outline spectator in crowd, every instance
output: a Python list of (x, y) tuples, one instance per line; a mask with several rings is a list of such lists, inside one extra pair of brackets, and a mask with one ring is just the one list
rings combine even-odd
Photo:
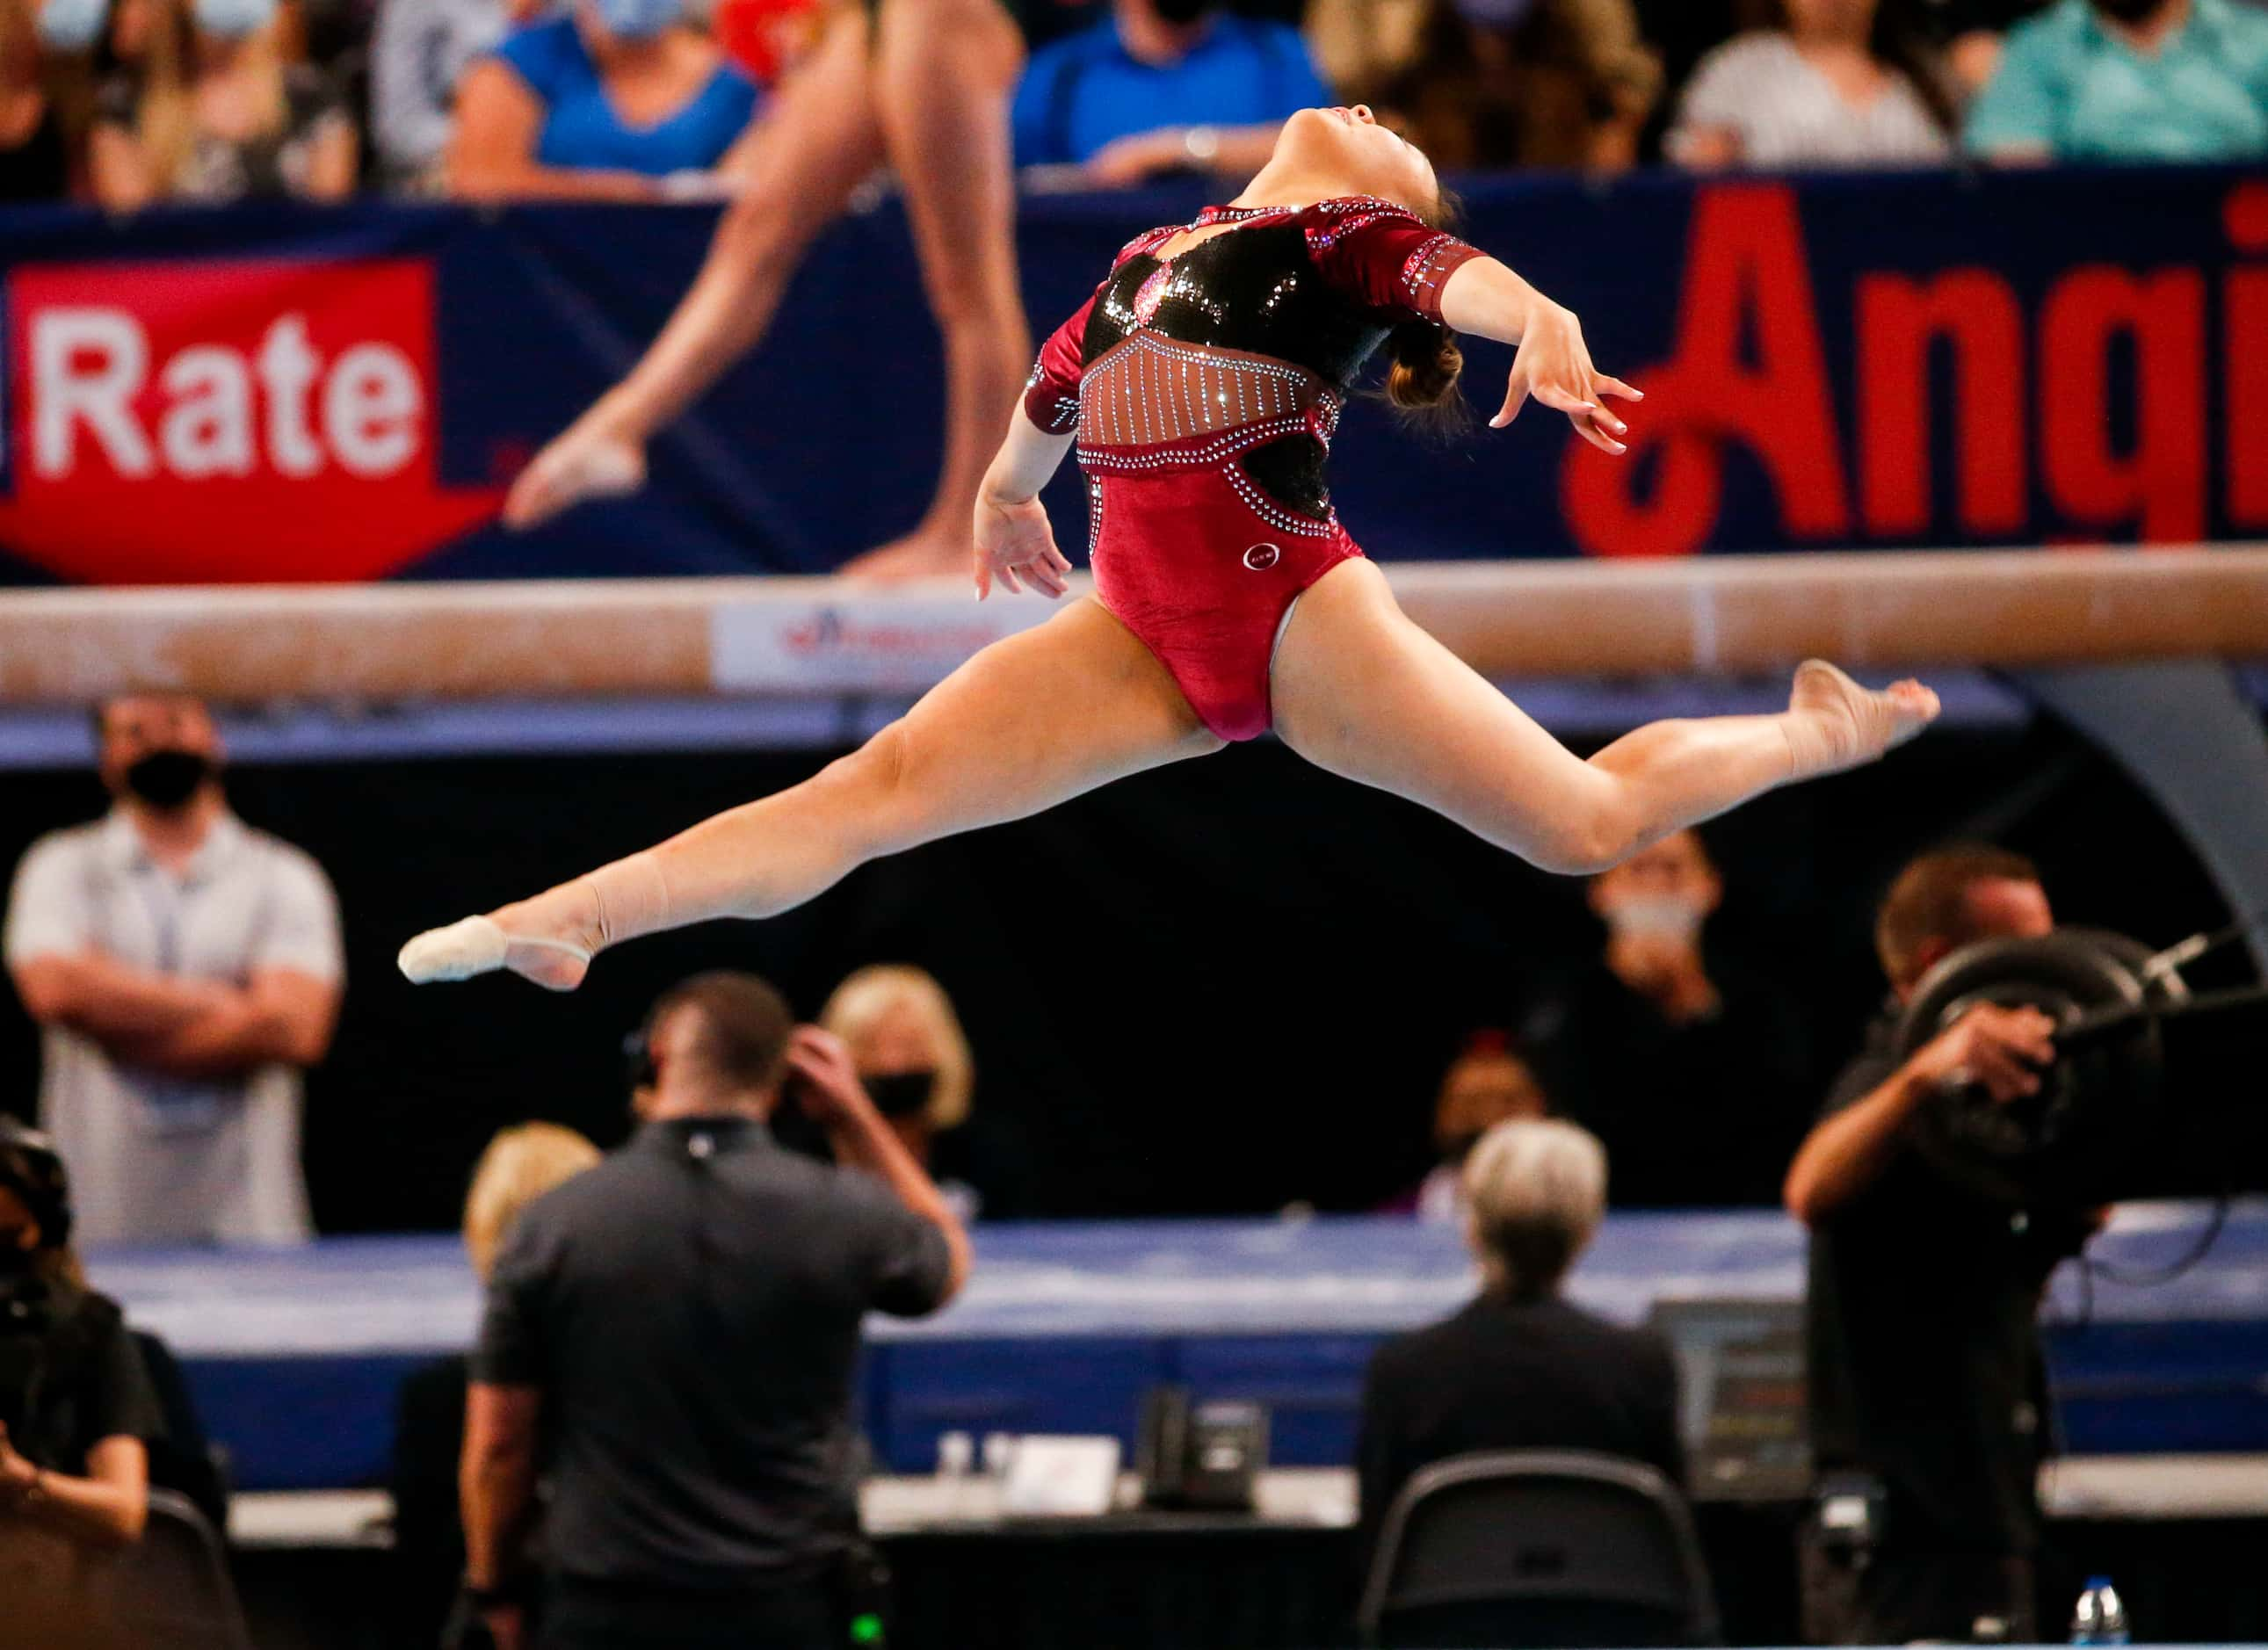
[(917, 1162), (937, 1182), (949, 1204), (962, 1220), (1013, 1219), (1029, 1213), (1031, 1168), (1024, 1141), (1006, 1119), (972, 1109), (976, 1074), (968, 1040), (948, 996), (933, 977), (916, 967), (877, 964), (854, 972), (829, 997), (817, 1023), (845, 1043), (867, 1094)]
[(162, 1421), (140, 1356), (116, 1304), (88, 1290), (70, 1243), (71, 1216), (69, 1181), (51, 1140), (0, 1116), (0, 1543), (7, 1580), (2, 1637), (11, 1643), (60, 1650), (88, 1636), (92, 1578), (84, 1556), (137, 1540), (148, 1518), (148, 1441), (160, 1435)]
[(239, 821), (224, 799), (220, 736), (206, 707), (190, 698), (149, 696), (115, 699), (96, 713), (101, 776), (114, 801), (106, 819), (42, 836), (18, 865), (7, 914), (4, 957), (25, 1008), (43, 1029), (42, 1118), (80, 1176), (79, 1236), (88, 1243), (216, 1241), (298, 1242), (311, 1234), (300, 1159), (301, 1072), (324, 1057), (338, 1012), (342, 969), (336, 906), (327, 878), (308, 855)]
[(1476, 1451), (1526, 1448), (1587, 1449), (1644, 1462), (1682, 1483), (1684, 1462), (1676, 1422), (1676, 1375), (1668, 1344), (1653, 1330), (1622, 1328), (1582, 1311), (1560, 1296), (1562, 1278), (1596, 1232), (1605, 1204), (1608, 1160), (1595, 1138), (1564, 1121), (1526, 1119), (1500, 1123), (1482, 1138), (1466, 1166), (1467, 1233), (1484, 1277), (1481, 1295), (1453, 1318), (1384, 1344), (1373, 1358), (1364, 1390), (1358, 1446), (1362, 1550), (1366, 1555), (1395, 1496), (1412, 1475), (1437, 1462)]
[(1612, 173), (1635, 164), (1640, 133), (1660, 91), (1660, 61), (1640, 39), (1631, 0), (1436, 0), (1416, 61), (1381, 93), (1381, 118), (1403, 129), (1441, 169), (1576, 168)]
[(2268, 152), (2268, 11), (2232, 0), (2062, 0), (2011, 31), (1994, 75), (1970, 110), (1963, 140), (1970, 151), (1998, 164), (2024, 164), (2057, 160), (2198, 162), (2257, 159)]
[(1284, 121), (1303, 107), (1335, 103), (1296, 28), (1247, 18), (1221, 9), (1217, 0), (1116, 0), (1110, 18), (1033, 54), (1016, 92), (1011, 118), (1018, 167), (1079, 168), (1082, 183), (1120, 188), (1182, 170), (1243, 178), (1265, 164)]
[(63, 201), (72, 193), (81, 169), (85, 98), (73, 95), (83, 81), (85, 55), (96, 43), (103, 18), (99, 0), (0, 0), (0, 203)]
[(1932, 41), (1938, 48), (1957, 92), (1964, 102), (1982, 89), (1996, 70), (2007, 31), (2042, 10), (2053, 0), (1930, 0), (1926, 12)]
[[(752, 976), (711, 972), (672, 988), (648, 1016), (637, 1111), (646, 1120), (628, 1146), (524, 1209), (496, 1258), (470, 1391), (462, 1483), (468, 1598), (505, 1650), (520, 1645), (524, 1624), (510, 1566), (540, 1467), (548, 1469), (543, 1643), (548, 1650), (610, 1650), (627, 1645), (835, 1650), (850, 1637), (838, 1603), (858, 1551), (855, 1489), (858, 1447), (850, 1419), (863, 1317), (871, 1309), (915, 1317), (936, 1310), (957, 1292), (970, 1265), (966, 1231), (865, 1094), (842, 1042), (816, 1028), (794, 1028), (779, 994)], [(828, 1132), (839, 1168), (777, 1148), (766, 1126), (792, 1074), (799, 1104)]]
[(1812, 1230), (1807, 1330), (1813, 1452), (1822, 1472), (1867, 1474), (1885, 1492), (1881, 1538), (1859, 1565), (1808, 1543), (1805, 1589), (1812, 1642), (1873, 1643), (1970, 1639), (1984, 1617), (2010, 1642), (2034, 1639), (2031, 1562), (2041, 1532), (2035, 1478), (2044, 1448), (2043, 1363), (2034, 1319), (2051, 1270), (2081, 1244), (2094, 1221), (2066, 1212), (2009, 1210), (1939, 1179), (1910, 1150), (1911, 1123), (1932, 1095), (1951, 1082), (1980, 1082), (2002, 1101), (2036, 1092), (2055, 1022), (2035, 1009), (1978, 1005), (1903, 1063), (1893, 1051), (1899, 1009), (1933, 965), (1959, 947), (1988, 938), (2042, 936), (2052, 928), (2051, 906), (2033, 866), (2017, 854), (1962, 846), (1922, 855), (1896, 879), (1879, 913), (1875, 941), (1893, 999), (1839, 1080), (1786, 1178), (1786, 1206)]
[[(410, 1373), (398, 1396), (392, 1477), (401, 1642), (422, 1645), (438, 1642), (464, 1571), (464, 1545), (458, 1504), (457, 1476), (462, 1451), (469, 1359), (461, 1354), (446, 1357)], [(485, 1285), (492, 1273), (495, 1257), (520, 1212), (548, 1191), (601, 1161), (597, 1147), (573, 1130), (546, 1123), (530, 1123), (501, 1131), (488, 1144), (475, 1168), (463, 1212), (462, 1239), (472, 1272)]]
[(1775, 1202), (1786, 1164), (1804, 1128), (1804, 1086), (1812, 1079), (1808, 1046), (1796, 1006), (1779, 986), (1738, 967), (1705, 945), (1704, 929), (1724, 899), (1723, 881), (1699, 834), (1687, 830), (1664, 839), (1589, 881), (1587, 901), (1606, 928), (1602, 953), (1534, 1007), (1525, 1030), (1541, 1078), (1558, 1112), (1599, 1134), (1616, 1168), (1616, 1206), (1723, 1205)]
[(1425, 29), (1434, 14), (1434, 0), (1309, 0), (1304, 31), (1317, 66), (1327, 81), (1350, 99), (1382, 103), (1387, 87), (1416, 62), (1423, 48)]
[(1434, 1107), (1433, 1133), (1439, 1162), (1402, 1207), (1426, 1220), (1446, 1222), (1464, 1218), (1464, 1168), (1476, 1143), (1498, 1123), (1517, 1119), (1530, 1120), (1543, 1118), (1550, 1109), (1543, 1091), (1528, 1064), (1515, 1051), (1502, 1031), (1484, 1031), (1470, 1037), (1444, 1076)]
[(378, 11), (371, 43), (371, 132), (382, 180), (390, 188), (413, 193), (439, 193), (444, 186), (443, 162), (453, 129), (458, 86), (475, 60), (495, 49), (509, 26), (526, 24), (539, 8), (534, 0), (387, 0)]
[(1889, 166), (1940, 165), (1952, 158), (1957, 112), (1948, 78), (1924, 30), (1918, 0), (1780, 0), (1778, 26), (1744, 33), (1704, 56), (1684, 92), (1666, 148), (1677, 162), (1693, 169)]
[(276, 0), (193, 0), (185, 11), (177, 0), (144, 0), (152, 13), (143, 61), (108, 77), (100, 89), (90, 148), (91, 176), (96, 199), (109, 210), (129, 210), (165, 200), (216, 203), (289, 196), (337, 201), (354, 190), (358, 167), (358, 139), (353, 119), (336, 87), (323, 71), (307, 63), (286, 62)]
[(759, 95), (753, 81), (684, 18), (679, 0), (577, 0), (570, 13), (540, 18), (512, 32), (494, 52), (474, 62), (459, 85), (456, 119), (446, 160), (450, 192), (461, 197), (648, 201), (718, 195), (727, 188), (718, 171), (755, 115)]

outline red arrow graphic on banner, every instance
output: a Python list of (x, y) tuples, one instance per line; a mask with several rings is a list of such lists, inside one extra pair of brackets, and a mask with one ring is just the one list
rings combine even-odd
[(394, 571), (496, 512), (502, 488), (447, 489), (438, 482), (432, 273), (423, 260), (265, 261), (20, 266), (9, 276), (9, 493), (0, 504), (0, 546), (66, 578), (89, 583), (296, 582), (364, 579)]

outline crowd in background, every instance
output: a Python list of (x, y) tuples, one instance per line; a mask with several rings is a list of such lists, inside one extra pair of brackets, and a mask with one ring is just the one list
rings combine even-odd
[[(1659, 160), (1694, 168), (1945, 165), (1965, 154), (1989, 162), (2240, 159), (2268, 154), (2268, 11), (2250, 0), (1013, 0), (1031, 49), (1012, 111), (1016, 162), (1029, 188), (1119, 188), (1181, 173), (1248, 176), (1292, 111), (1328, 101), (1366, 101), (1451, 172), (1572, 168), (1603, 174)], [(736, 156), (834, 0), (0, 0), (0, 202), (77, 198), (123, 211), (158, 200), (340, 199), (362, 188), (493, 199), (687, 200), (733, 193)]]

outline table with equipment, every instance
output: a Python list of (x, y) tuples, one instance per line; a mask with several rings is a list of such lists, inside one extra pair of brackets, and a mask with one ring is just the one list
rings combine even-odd
[[(875, 1320), (860, 1398), (879, 1462), (865, 1510), (896, 1577), (900, 1649), (1013, 1650), (1064, 1641), (1141, 1646), (1325, 1645), (1343, 1632), (1355, 1589), (1351, 1452), (1363, 1367), (1378, 1340), (1455, 1310), (1475, 1280), (1454, 1231), (1396, 1219), (1006, 1226), (979, 1231), (976, 1279), (954, 1307), (922, 1324)], [(2129, 1204), (2090, 1251), (2108, 1270), (2090, 1278), (2067, 1267), (2043, 1308), (2067, 1459), (2051, 1467), (2042, 1488), (2075, 1564), (2102, 1564), (2127, 1591), (2138, 1626), (2152, 1636), (2268, 1637), (2268, 1620), (2198, 1576), (2238, 1573), (2268, 1520), (2268, 1200), (2234, 1204), (2200, 1260), (2162, 1285), (2129, 1285), (2194, 1253), (2216, 1217), (2205, 1204)], [(174, 1344), (212, 1433), (230, 1448), (243, 1491), (233, 1520), (251, 1594), (312, 1623), (305, 1643), (360, 1650), (348, 1621), (316, 1618), (384, 1575), (387, 1472), (395, 1388), (408, 1369), (466, 1345), (477, 1321), (476, 1291), (453, 1241), (423, 1239), (331, 1240), (295, 1252), (106, 1252), (92, 1258), (94, 1280)], [(1786, 1642), (1794, 1636), (1792, 1540), (1800, 1480), (1800, 1363), (1790, 1346), (1803, 1287), (1803, 1232), (1778, 1213), (1612, 1215), (1570, 1281), (1578, 1301), (1625, 1322), (1657, 1315), (1680, 1351), (1700, 1531), (1735, 1641)], [(1122, 1511), (1083, 1520), (1008, 1518), (990, 1478), (938, 1479), (938, 1440), (948, 1433), (1112, 1434), (1132, 1453), (1143, 1395), (1165, 1383), (1269, 1406), (1272, 1458), (1251, 1513)]]

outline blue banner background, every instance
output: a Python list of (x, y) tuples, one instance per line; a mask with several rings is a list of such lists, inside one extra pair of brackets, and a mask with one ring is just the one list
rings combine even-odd
[[(1641, 431), (1675, 428), (1687, 460), (1722, 468), (1717, 505), (1668, 536), (1714, 551), (2136, 537), (2137, 512), (2076, 512), (2045, 485), (2046, 322), (2058, 287), (2117, 269), (2192, 280), (2202, 347), (2159, 364), (2202, 444), (2197, 484), (2156, 520), (2195, 519), (2208, 537), (2268, 531), (2230, 501), (2268, 492), (2267, 448), (2231, 424), (2231, 383), (2262, 384), (2268, 339), (2230, 330), (2247, 251), (2268, 251), (2268, 186), (2251, 173), (2186, 170), (1910, 174), (1702, 185), (1663, 173), (1595, 187), (1575, 180), (1490, 180), (1470, 189), (1464, 232), (1579, 312), (1602, 367), (1663, 386), (1631, 420)], [(840, 224), (813, 249), (768, 340), (652, 451), (652, 485), (638, 499), (588, 507), (530, 535), (482, 527), (428, 549), (404, 570), (428, 578), (821, 571), (912, 525), (927, 499), (939, 441), (940, 357), (902, 213), (891, 203)], [(40, 263), (268, 258), (323, 260), (386, 256), (430, 258), (435, 271), (440, 482), (453, 487), (495, 486), (633, 361), (693, 276), (714, 219), (701, 208), (526, 207), (500, 211), (372, 202), (335, 209), (274, 206), (154, 212), (124, 223), (63, 208), (0, 214), (0, 278)], [(1957, 518), (1951, 372), (1933, 354), (1927, 524), (1889, 536), (1869, 529), (1859, 475), (1881, 422), (1860, 399), (1858, 287), (1870, 275), (1928, 276), (1962, 267), (1991, 271), (2021, 313), (2022, 518), (1982, 533)], [(1563, 508), (1573, 478), (1565, 424), (1533, 408), (1516, 428), (1430, 446), (1393, 430), (1381, 409), (1351, 409), (1334, 462), (1336, 500), (1351, 530), (1375, 555), (1423, 558), (1659, 552), (1661, 534), (1586, 544)], [(1027, 304), (1040, 334), (1082, 301), (1128, 234), (1191, 214), (1202, 196), (1186, 189), (1027, 201), (1019, 231)], [(1845, 498), (1839, 532), (1793, 513), (1719, 390), (1732, 375), (1759, 370), (1775, 428), (1803, 429), (1815, 416), (1772, 342), (1785, 322), (1815, 333), (1827, 417), (1811, 479)], [(1809, 313), (1793, 314), (1770, 237), (1730, 252), (1734, 330), (1674, 376), (1658, 370), (1681, 350), (1681, 320), (1710, 225), (1796, 225)], [(2115, 325), (2102, 337), (2104, 409), (2078, 424), (2108, 428), (2113, 458), (2137, 441), (2138, 350)], [(1494, 409), (1510, 351), (1482, 342), (1469, 346), (1469, 393), (1482, 417)], [(1660, 444), (1634, 454), (1625, 507), (1642, 512), (1665, 467)], [(1060, 479), (1049, 495), (1067, 551), (1084, 545), (1079, 490)], [(11, 395), (7, 446), (17, 474), (29, 438)], [(24, 583), (46, 577), (18, 559), (0, 556), (0, 578)]]

